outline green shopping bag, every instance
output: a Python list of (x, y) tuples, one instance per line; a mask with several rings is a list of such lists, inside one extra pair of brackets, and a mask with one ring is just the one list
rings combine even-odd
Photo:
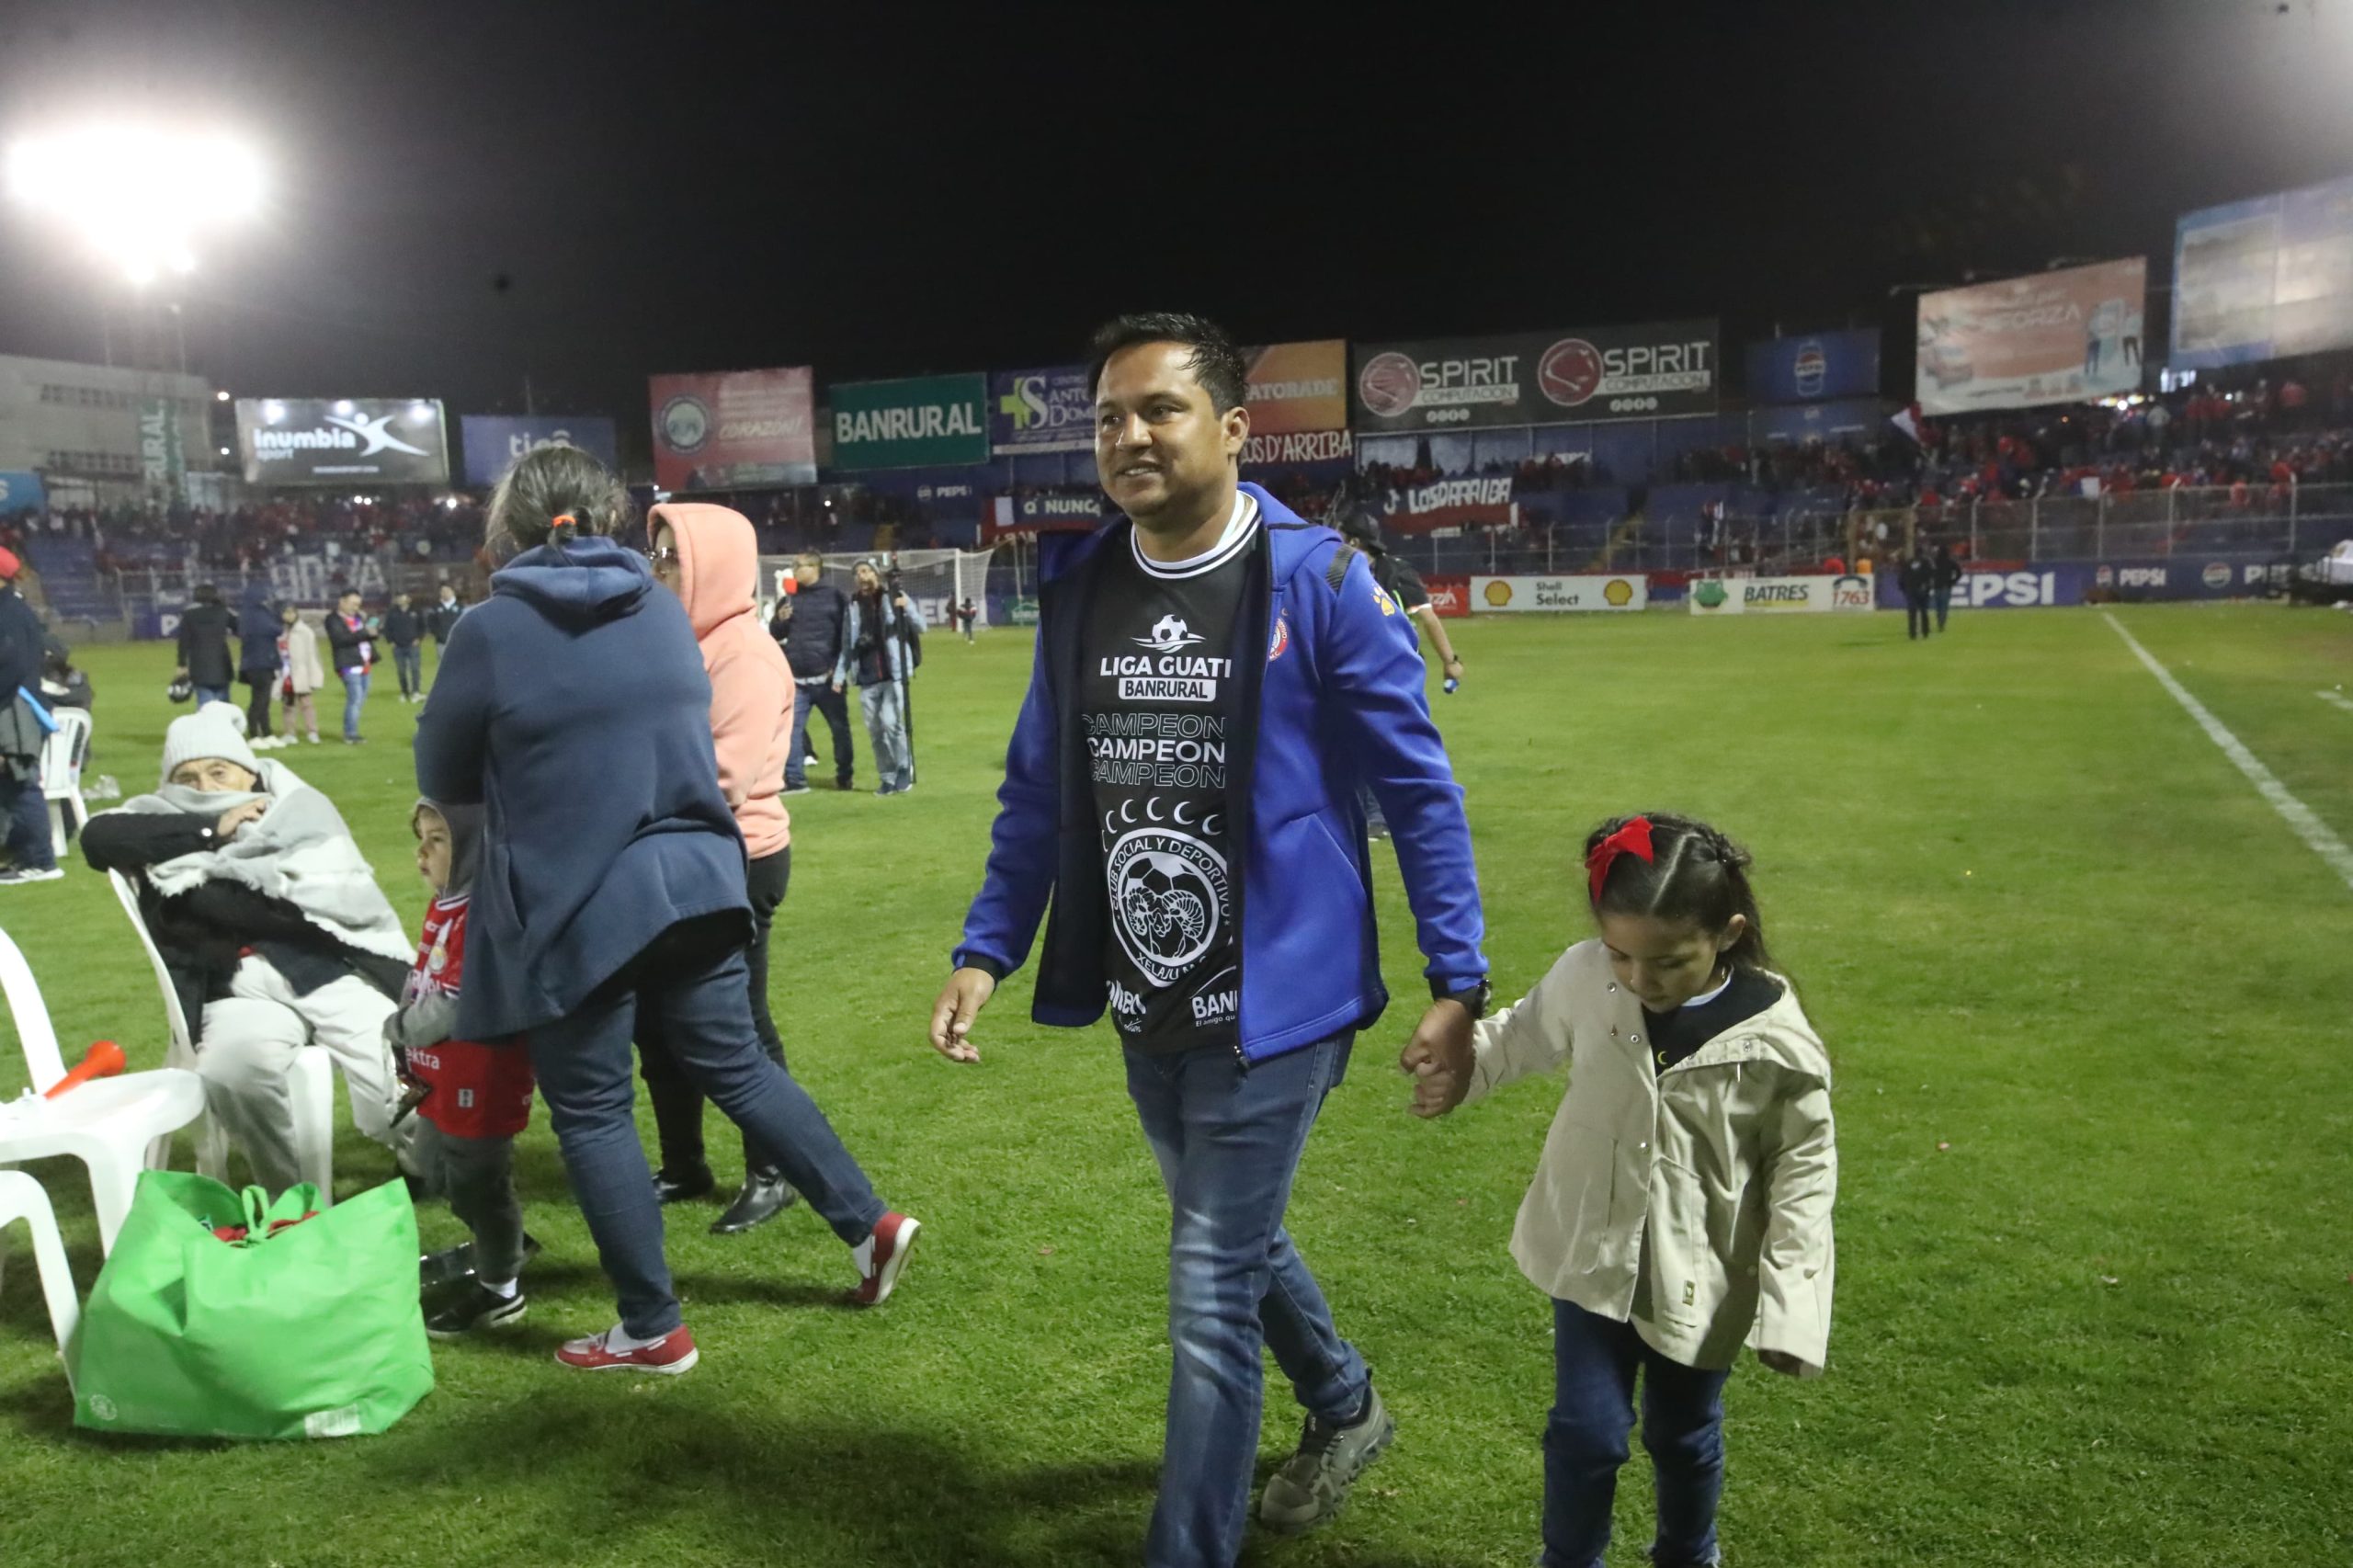
[[(431, 1390), (434, 1379), (417, 1288), (418, 1243), (414, 1210), (404, 1184), (392, 1182), (315, 1213), (316, 1187), (298, 1185), (271, 1204), (257, 1186), (239, 1193), (202, 1175), (152, 1170), (141, 1173), (129, 1213), (93, 1290), (72, 1350), (76, 1426), (103, 1431), (249, 1438), (328, 1437), (384, 1431)], [(245, 1227), (244, 1239), (224, 1242), (215, 1229)]]

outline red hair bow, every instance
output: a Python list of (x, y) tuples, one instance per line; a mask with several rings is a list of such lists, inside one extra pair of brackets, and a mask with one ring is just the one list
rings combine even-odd
[(1620, 855), (1631, 853), (1646, 863), (1654, 861), (1653, 825), (1646, 816), (1637, 816), (1629, 820), (1595, 846), (1586, 858), (1591, 900), (1597, 904), (1609, 870)]

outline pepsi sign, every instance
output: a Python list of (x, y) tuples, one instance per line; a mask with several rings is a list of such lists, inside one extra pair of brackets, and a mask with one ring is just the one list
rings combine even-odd
[(1762, 403), (1794, 403), (1877, 395), (1880, 378), (1879, 333), (1871, 328), (1752, 341), (1746, 351), (1747, 391), (1754, 401)]

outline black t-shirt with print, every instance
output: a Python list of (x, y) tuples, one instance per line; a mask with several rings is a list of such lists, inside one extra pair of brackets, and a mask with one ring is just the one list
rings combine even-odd
[(1781, 984), (1771, 977), (1757, 971), (1739, 970), (1719, 994), (1705, 1003), (1685, 1006), (1665, 1016), (1643, 1008), (1654, 1070), (1661, 1074), (1697, 1052), (1709, 1040), (1769, 1008), (1781, 998)]
[(1254, 526), (1177, 574), (1143, 560), (1131, 546), (1108, 557), (1088, 615), (1079, 714), (1089, 754), (1095, 812), (1100, 825), (1110, 912), (1110, 1013), (1124, 1041), (1154, 1053), (1233, 1044), (1238, 1037), (1238, 956), (1233, 914), (1239, 879), (1223, 818), (1230, 735), (1237, 704), (1231, 654)]

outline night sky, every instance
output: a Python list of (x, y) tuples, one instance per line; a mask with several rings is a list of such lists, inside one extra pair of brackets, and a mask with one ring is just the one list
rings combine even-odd
[[(116, 109), (235, 126), (263, 145), (274, 173), (268, 218), (208, 254), (184, 301), (194, 367), (242, 393), (443, 396), (456, 412), (520, 409), (527, 371), (541, 412), (612, 412), (642, 444), (645, 373), (811, 362), (825, 381), (1073, 359), (1093, 323), (1122, 308), (1187, 306), (1218, 316), (1244, 339), (1410, 336), (1721, 314), (1728, 347), (1767, 330), (1889, 324), (1892, 389), (1908, 370), (1910, 304), (1888, 287), (2038, 269), (2053, 259), (2148, 254), (2154, 293), (2169, 273), (2173, 216), (2182, 210), (2353, 173), (2353, 0), (2039, 5), (1651, 6), (1638, 33), (1590, 21), (1620, 6), (1425, 6), (1343, 26), (1341, 7), (722, 6), (65, 4), (17, 0), (0, 9), (0, 136)], [(18, 210), (0, 211), (0, 351), (96, 358), (99, 296), (119, 287)]]

